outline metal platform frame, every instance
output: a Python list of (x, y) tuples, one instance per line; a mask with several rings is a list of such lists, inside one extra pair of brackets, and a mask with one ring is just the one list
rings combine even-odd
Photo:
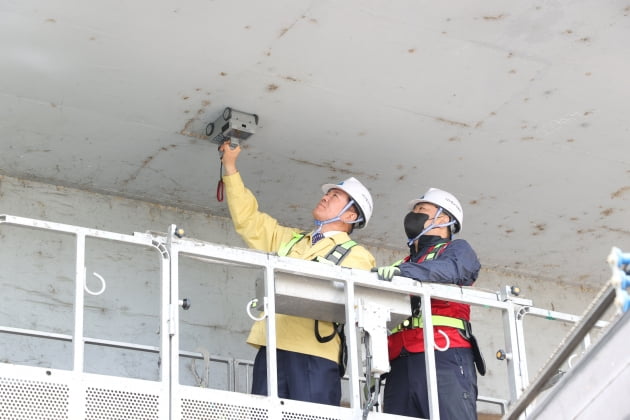
[[(25, 409), (51, 419), (84, 418), (110, 418), (102, 413), (112, 412), (111, 418), (118, 417), (173, 420), (202, 418), (338, 420), (347, 419), (393, 419), (402, 417), (384, 414), (366, 407), (361, 395), (366, 378), (362, 358), (363, 351), (356, 334), (346, 334), (349, 353), (347, 376), (350, 407), (334, 407), (281, 399), (277, 394), (275, 318), (278, 279), (285, 275), (322, 280), (337, 291), (345, 308), (345, 324), (356, 326), (372, 333), (372, 354), (386, 353), (385, 336), (377, 337), (373, 331), (385, 331), (389, 313), (383, 314), (383, 306), (373, 307), (364, 296), (365, 291), (391, 293), (407, 297), (411, 294), (420, 296), (423, 301), (436, 298), (499, 310), (503, 320), (509, 400), (480, 396), (478, 400), (500, 405), (503, 411), (521, 396), (528, 383), (523, 320), (525, 314), (548, 317), (550, 311), (534, 309), (531, 301), (513, 296), (508, 288), (494, 293), (468, 288), (415, 281), (397, 276), (390, 282), (378, 281), (374, 273), (282, 257), (253, 250), (237, 248), (181, 237), (181, 230), (174, 225), (168, 226), (168, 234), (140, 233), (128, 235), (7, 215), (0, 215), (0, 229), (3, 224), (33, 229), (45, 230), (74, 235), (76, 239), (74, 324), (72, 335), (0, 326), (0, 334), (12, 334), (73, 342), (73, 369), (68, 371), (0, 363), (0, 393), (11, 397), (0, 402), (0, 413), (7, 418), (23, 418), (24, 412), (14, 411), (12, 404), (18, 402)], [(249, 361), (214, 358), (225, 363), (230, 375), (229, 390), (206, 389), (178, 384), (179, 357), (204, 358), (202, 354), (180, 350), (179, 337), (179, 312), (183, 303), (179, 295), (179, 262), (181, 256), (195, 258), (214, 263), (257, 268), (264, 272), (264, 310), (266, 314), (268, 353), (268, 397), (255, 396), (234, 391), (234, 368)], [(156, 250), (160, 266), (161, 301), (160, 330), (160, 346), (156, 347), (85, 337), (83, 333), (84, 293), (91, 293), (86, 287), (85, 240), (90, 237), (125, 243)], [(123, 348), (158, 353), (161, 359), (159, 381), (150, 381), (91, 374), (84, 371), (84, 348), (86, 344)], [(439, 419), (437, 387), (434, 352), (426, 352), (431, 419)], [(422, 304), (422, 315), (425, 321), (425, 344), (430, 349), (434, 344), (430, 307)], [(580, 317), (554, 312), (553, 318), (577, 323)], [(31, 401), (33, 391), (43, 395), (38, 404)]]

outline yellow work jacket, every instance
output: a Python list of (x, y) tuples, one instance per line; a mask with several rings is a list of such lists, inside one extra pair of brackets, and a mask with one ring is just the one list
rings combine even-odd
[[(223, 176), (228, 207), (236, 231), (243, 239), (249, 247), (267, 252), (277, 252), (282, 245), (289, 242), (300, 229), (281, 226), (276, 219), (258, 210), (258, 203), (252, 192), (244, 186), (240, 173)], [(314, 331), (314, 320), (288, 315), (276, 314), (277, 348), (289, 351), (321, 357), (337, 362), (339, 358), (340, 340), (337, 334), (333, 340), (326, 343), (318, 343)], [(305, 260), (312, 260), (319, 256), (325, 257), (333, 248), (350, 240), (349, 234), (342, 232), (325, 238), (311, 246), (311, 232), (293, 246), (287, 256)], [(369, 251), (360, 245), (355, 245), (349, 252), (340, 264), (345, 267), (368, 270), (375, 266), (375, 259)], [(266, 325), (264, 320), (255, 322), (246, 341), (255, 347), (266, 346)], [(330, 335), (333, 331), (333, 324), (321, 321), (319, 325), (319, 332), (322, 337)]]

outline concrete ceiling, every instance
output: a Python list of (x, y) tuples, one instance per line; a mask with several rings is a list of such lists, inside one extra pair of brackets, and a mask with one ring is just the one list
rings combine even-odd
[(367, 244), (404, 249), (402, 222), (407, 202), (433, 186), (452, 191), (464, 204), (465, 218), (462, 236), (473, 244), (486, 268), (547, 280), (600, 286), (610, 275), (604, 259), (612, 246), (630, 249), (630, 119), (630, 0), (572, 0), (439, 2), (416, 0), (379, 1), (273, 0), (134, 0), (0, 0), (0, 143), (0, 174), (113, 194), (227, 216), (226, 204), (214, 198), (220, 168), (216, 146), (207, 140), (203, 130), (228, 106), (260, 116), (257, 133), (246, 142), (238, 166), (248, 186), (258, 195), (261, 208), (285, 224), (309, 228), (312, 224), (310, 212), (321, 195), (320, 184), (355, 176), (372, 189), (376, 212), (368, 227), (354, 236)]

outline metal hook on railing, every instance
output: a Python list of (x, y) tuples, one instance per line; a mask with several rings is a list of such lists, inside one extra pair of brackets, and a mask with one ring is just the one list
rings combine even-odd
[(449, 349), (450, 345), (450, 339), (446, 333), (445, 333), (440, 329), (438, 329), (437, 332), (442, 334), (446, 340), (446, 345), (443, 347), (439, 347), (434, 341), (434, 348), (439, 351), (442, 352), (443, 352)]
[(252, 320), (257, 321), (261, 321), (265, 319), (266, 315), (264, 312), (259, 318), (255, 316), (251, 313), (251, 309), (256, 307), (258, 303), (258, 300), (259, 299), (255, 298), (253, 299), (247, 303), (246, 307), (246, 311), (248, 315)]
[(101, 294), (105, 291), (106, 287), (106, 283), (103, 277), (97, 273), (93, 271), (93, 275), (99, 279), (101, 283), (101, 288), (99, 291), (95, 292), (92, 291), (88, 288), (87, 283), (87, 277), (84, 281), (84, 291), (91, 295), (97, 296)]

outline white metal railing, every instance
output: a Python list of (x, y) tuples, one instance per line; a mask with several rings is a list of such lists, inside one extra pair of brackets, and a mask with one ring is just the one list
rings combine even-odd
[[(316, 310), (322, 303), (341, 305), (345, 325), (356, 325), (369, 339), (373, 368), (375, 378), (385, 371), (383, 360), (387, 363), (386, 331), (400, 314), (400, 300), (408, 302), (408, 295), (419, 295), (424, 302), (436, 298), (499, 310), (502, 316), (507, 368), (509, 401), (488, 396), (479, 396), (480, 401), (499, 405), (504, 413), (509, 403), (517, 400), (528, 382), (523, 327), (524, 314), (538, 315), (550, 313), (533, 307), (531, 301), (517, 297), (505, 290), (490, 292), (469, 288), (415, 281), (397, 276), (390, 282), (379, 281), (373, 273), (279, 256), (248, 249), (236, 248), (182, 237), (182, 230), (172, 224), (165, 235), (138, 233), (127, 235), (0, 214), (0, 224), (72, 234), (76, 239), (74, 322), (72, 335), (1, 326), (0, 333), (45, 338), (73, 343), (73, 375), (60, 375), (69, 387), (79, 386), (82, 391), (94, 376), (84, 372), (84, 345), (89, 344), (160, 354), (160, 379), (155, 387), (159, 401), (157, 419), (213, 418), (214, 414), (238, 419), (261, 418), (287, 418), (287, 413), (299, 413), (301, 419), (340, 419), (373, 418), (395, 418), (378, 412), (366, 410), (362, 390), (366, 380), (361, 355), (365, 355), (356, 334), (347, 332), (348, 358), (347, 382), (349, 391), (349, 408), (317, 406), (317, 415), (313, 415), (313, 407), (307, 403), (279, 400), (277, 393), (275, 315), (277, 307), (286, 309), (285, 301), (303, 299), (304, 305), (300, 305), (300, 315), (306, 316), (309, 309)], [(252, 362), (180, 350), (179, 310), (183, 303), (179, 295), (180, 257), (190, 257), (213, 264), (253, 268), (263, 273), (264, 278), (262, 303), (267, 323), (267, 352), (269, 397), (250, 396), (242, 393), (193, 388), (179, 384), (179, 359), (183, 357), (199, 360), (210, 359), (226, 364), (229, 391), (236, 390), (236, 369), (246, 367), (245, 386), (249, 390), (249, 367)], [(85, 239), (89, 237), (148, 247), (159, 251), (161, 292), (160, 346), (150, 346), (84, 336), (84, 293), (91, 293), (86, 287), (85, 258)], [(431, 419), (439, 419), (437, 387), (434, 352), (426, 352)], [(89, 401), (81, 400), (83, 392), (70, 392), (73, 399), (69, 406), (73, 413), (83, 418), (89, 409)], [(425, 342), (428, 349), (434, 345), (429, 304), (422, 304), (422, 315), (425, 321)], [(19, 367), (0, 364), (0, 392), (4, 374), (19, 372)], [(554, 319), (577, 322), (580, 317), (554, 312)], [(118, 379), (108, 382), (109, 389), (128, 385)], [(319, 298), (314, 290), (322, 290)], [(411, 310), (407, 302), (405, 310)]]
[[(85, 266), (86, 238), (94, 238), (137, 246), (157, 251), (161, 289), (168, 290), (169, 275), (168, 253), (163, 243), (146, 234), (127, 235), (57, 223), (0, 214), (0, 225), (8, 225), (43, 231), (49, 231), (73, 236), (75, 241), (74, 300), (73, 304), (74, 310), (72, 334), (62, 334), (46, 331), (36, 331), (18, 328), (2, 327), (0, 331), (16, 335), (36, 337), (72, 342), (72, 370), (69, 374), (62, 371), (47, 369), (43, 378), (30, 385), (36, 394), (39, 387), (43, 387), (45, 395), (50, 383), (67, 390), (67, 409), (69, 418), (90, 418), (90, 412), (111, 408), (109, 395), (113, 392), (120, 392), (138, 388), (136, 380), (104, 377), (87, 373), (85, 369), (85, 346), (89, 344), (100, 346), (159, 353), (161, 358), (159, 381), (148, 383), (143, 388), (146, 394), (127, 392), (126, 397), (121, 403), (126, 410), (135, 410), (141, 417), (152, 418), (153, 413), (165, 412), (168, 406), (169, 392), (167, 378), (170, 371), (169, 337), (161, 334), (159, 347), (84, 336), (84, 293), (95, 293), (87, 287)], [(22, 397), (30, 399), (31, 395), (22, 395), (23, 384), (12, 386), (10, 381), (2, 393), (8, 398), (12, 397), (20, 401)], [(55, 418), (48, 411), (50, 403), (44, 397), (39, 407), (31, 406), (30, 410), (42, 409), (41, 418)], [(32, 373), (32, 368), (23, 367), (23, 378), (14, 379), (28, 384), (29, 379), (40, 376)], [(36, 413), (13, 413), (14, 417), (1, 411), (7, 407), (0, 407), (0, 412), (8, 418), (30, 418)], [(162, 310), (160, 314), (160, 330), (166, 330), (169, 320), (168, 313)], [(11, 365), (4, 366), (0, 364), (0, 372), (20, 372), (17, 366)], [(162, 293), (159, 304), (162, 309), (168, 308), (169, 295)], [(14, 404), (14, 410), (20, 405)]]
[[(270, 398), (277, 398), (277, 386), (275, 348), (275, 311), (278, 284), (274, 284), (273, 279), (279, 274), (298, 274), (303, 277), (325, 280), (331, 289), (337, 289), (339, 294), (344, 296), (346, 312), (346, 325), (355, 325), (359, 322), (358, 315), (353, 309), (360, 299), (357, 295), (357, 289), (361, 290), (365, 289), (397, 293), (405, 297), (410, 294), (419, 295), (426, 301), (432, 297), (498, 309), (505, 315), (506, 347), (512, 354), (517, 354), (515, 313), (520, 307), (515, 301), (526, 304), (532, 303), (524, 299), (502, 299), (498, 293), (493, 293), (467, 288), (428, 283), (421, 283), (402, 277), (395, 277), (392, 282), (384, 282), (377, 280), (374, 274), (368, 272), (272, 255), (256, 251), (234, 248), (198, 241), (176, 239), (171, 236), (169, 247), (172, 265), (178, 261), (178, 255), (182, 254), (205, 258), (209, 261), (237, 263), (249, 267), (257, 267), (265, 271), (265, 296), (264, 309), (267, 314), (268, 336), (268, 358)], [(361, 375), (359, 371), (358, 344), (354, 334), (348, 334), (349, 359), (348, 366), (350, 393), (350, 408), (356, 411), (361, 411)], [(516, 379), (520, 374), (517, 357), (512, 357), (508, 362), (508, 367), (512, 372), (513, 381), (508, 384), (512, 398), (516, 398), (520, 388)], [(426, 352), (429, 390), (437, 390), (437, 380), (435, 374), (435, 358), (433, 352)], [(422, 305), (425, 322), (425, 331), (432, 331), (430, 311), (430, 305)], [(437, 409), (437, 392), (430, 392), (430, 401), (432, 405), (432, 418), (440, 418)], [(434, 345), (433, 334), (424, 334), (428, 349)], [(311, 297), (313, 284), (309, 284), (302, 292), (305, 297)], [(383, 337), (381, 352), (386, 350)], [(332, 285), (342, 283), (343, 287)], [(305, 304), (302, 309), (307, 309)]]

